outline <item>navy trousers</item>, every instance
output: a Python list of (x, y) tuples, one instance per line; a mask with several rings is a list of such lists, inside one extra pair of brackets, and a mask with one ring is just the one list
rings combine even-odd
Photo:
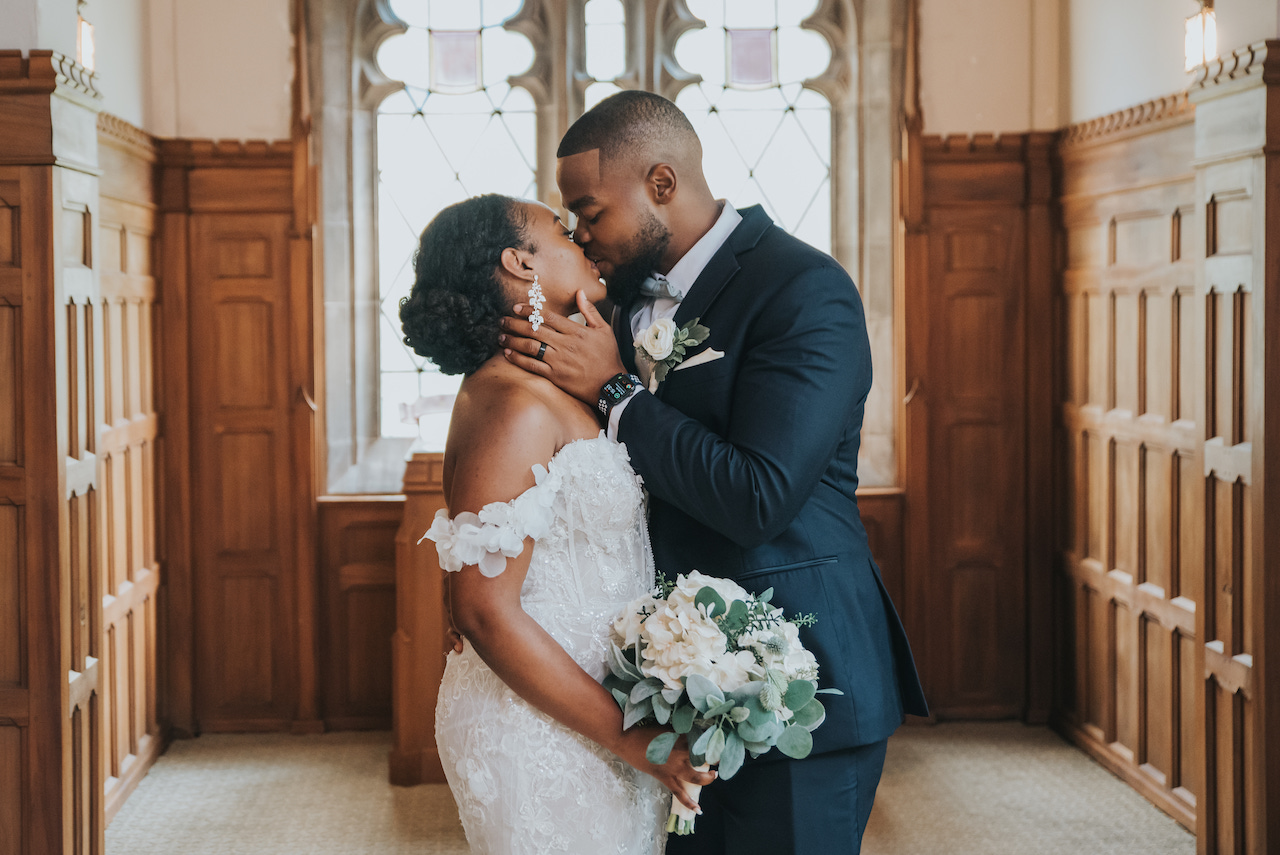
[(703, 790), (699, 801), (704, 813), (697, 818), (693, 836), (669, 835), (666, 855), (765, 855), (857, 855), (883, 768), (888, 740), (813, 756), (801, 761), (748, 762), (731, 780), (719, 780)]

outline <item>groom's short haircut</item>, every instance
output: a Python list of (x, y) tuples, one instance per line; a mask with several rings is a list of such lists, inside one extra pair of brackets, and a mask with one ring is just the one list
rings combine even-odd
[(623, 157), (632, 158), (661, 155), (662, 160), (679, 154), (696, 156), (697, 163), (701, 161), (701, 144), (692, 125), (682, 110), (669, 100), (657, 94), (638, 90), (624, 90), (603, 100), (572, 124), (560, 142), (557, 159), (599, 149), (602, 167)]

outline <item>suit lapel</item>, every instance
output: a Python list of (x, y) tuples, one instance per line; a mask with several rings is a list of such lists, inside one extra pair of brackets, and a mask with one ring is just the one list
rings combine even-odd
[(755, 246), (772, 222), (760, 206), (756, 205), (744, 209), (740, 212), (743, 218), (725, 242), (713, 256), (696, 280), (677, 310), (674, 320), (677, 326), (682, 326), (695, 318), (702, 318), (725, 286), (741, 268), (737, 256)]
[[(713, 256), (691, 287), (688, 294), (681, 303), (674, 317), (677, 327), (681, 327), (696, 318), (702, 319), (728, 283), (741, 269), (737, 256), (755, 247), (772, 222), (761, 206), (754, 205), (740, 211), (743, 219)], [(662, 382), (655, 393), (660, 400), (663, 396), (667, 382)]]

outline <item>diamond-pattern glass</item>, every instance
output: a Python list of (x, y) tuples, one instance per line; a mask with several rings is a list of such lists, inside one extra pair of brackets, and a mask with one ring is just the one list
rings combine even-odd
[(705, 22), (707, 27), (685, 33), (675, 45), (675, 58), (684, 69), (702, 75), (701, 83), (685, 87), (676, 99), (702, 138), (705, 171), (712, 190), (740, 207), (760, 202), (780, 226), (820, 249), (831, 252), (831, 150), (830, 103), (818, 92), (804, 88), (804, 80), (820, 75), (830, 63), (830, 47), (822, 36), (799, 26), (817, 5), (817, 0), (687, 0), (690, 11)]
[(378, 335), (380, 435), (385, 436), (421, 436), (426, 449), (442, 450), (448, 426), (447, 415), (424, 416), (419, 425), (403, 423), (401, 410), (422, 398), (455, 395), (461, 378), (446, 376), (403, 344), (398, 313), (400, 300), (408, 295), (414, 280), (412, 258), (421, 231), (444, 206), (489, 191), (520, 197), (535, 197), (536, 114), (532, 97), (525, 90), (509, 86), (508, 78), (528, 70), (534, 58), (532, 46), (524, 36), (502, 29), (501, 23), (519, 11), (521, 0), (392, 0), (392, 10), (410, 29), (389, 39), (380, 47), (376, 60), (382, 73), (405, 84), (380, 105), (377, 118), (379, 323)]

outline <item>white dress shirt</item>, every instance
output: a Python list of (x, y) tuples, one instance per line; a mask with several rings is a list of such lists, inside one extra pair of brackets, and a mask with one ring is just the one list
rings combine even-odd
[[(681, 298), (663, 297), (642, 297), (634, 305), (630, 322), (633, 339), (657, 320), (673, 318), (684, 297), (710, 261), (742, 220), (741, 216), (726, 199), (719, 216), (711, 228), (681, 258), (666, 275), (671, 290), (679, 292)], [(621, 416), (633, 396), (645, 390), (638, 390), (611, 409), (606, 433), (610, 439), (616, 441)], [(646, 384), (650, 378), (642, 375)]]

